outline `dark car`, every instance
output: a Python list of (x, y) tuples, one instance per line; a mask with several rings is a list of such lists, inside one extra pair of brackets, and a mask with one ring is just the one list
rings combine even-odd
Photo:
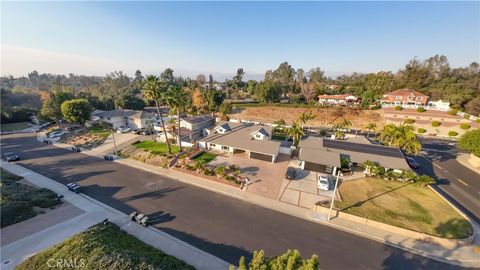
[(285, 178), (291, 180), (295, 179), (296, 173), (296, 172), (295, 168), (291, 167), (288, 167), (285, 175)]
[(416, 169), (420, 168), (420, 166), (416, 161), (416, 160), (410, 157), (407, 157), (406, 160), (408, 164), (412, 169)]
[(7, 156), (3, 159), (8, 162), (12, 161), (16, 161), (20, 160), (20, 159), (19, 155), (15, 154), (12, 154)]
[(4, 154), (3, 152), (1, 158), (4, 159), (8, 156), (13, 155), (15, 154), (12, 152), (5, 152)]
[(154, 134), (154, 131), (143, 130), (141, 133), (143, 135), (149, 135)]

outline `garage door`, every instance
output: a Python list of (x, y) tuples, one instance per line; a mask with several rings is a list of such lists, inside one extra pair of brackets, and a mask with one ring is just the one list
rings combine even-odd
[(305, 168), (303, 169), (312, 171), (325, 173), (326, 169), (326, 165), (318, 164), (309, 162), (305, 162)]
[(272, 162), (272, 156), (259, 153), (251, 152), (250, 154), (250, 158), (262, 160), (270, 162)]

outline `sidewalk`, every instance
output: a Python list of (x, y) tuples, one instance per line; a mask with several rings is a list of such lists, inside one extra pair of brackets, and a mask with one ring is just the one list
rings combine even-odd
[(456, 159), (460, 164), (468, 169), (469, 169), (475, 172), (480, 175), (480, 168), (476, 168), (472, 166), (468, 160), (470, 159), (470, 155), (468, 154), (464, 154), (462, 153), (458, 155)]
[(136, 223), (129, 220), (127, 215), (113, 208), (82, 194), (76, 194), (67, 190), (62, 184), (15, 164), (0, 162), (1, 167), (23, 177), (28, 181), (40, 187), (44, 187), (49, 189), (60, 195), (64, 195), (64, 200), (86, 212), (82, 214), (24, 238), (2, 247), (2, 269), (12, 269), (22, 261), (32, 255), (44, 249), (61, 242), (65, 239), (78, 233), (83, 231), (107, 218), (111, 222), (116, 224), (123, 230), (150, 245), (168, 254), (183, 260), (197, 269), (228, 269), (229, 265), (228, 263), (189, 244), (173, 237), (153, 227), (144, 227)]
[[(313, 209), (308, 209), (287, 203), (240, 190), (241, 189), (219, 183), (197, 176), (188, 174), (171, 169), (166, 169), (151, 165), (138, 161), (130, 159), (121, 159), (113, 161), (121, 164), (171, 178), (182, 182), (225, 195), (293, 216), (342, 230), (383, 243), (442, 262), (467, 267), (480, 267), (480, 253), (475, 251), (475, 246), (480, 246), (480, 229), (475, 229), (476, 234), (474, 238), (475, 245), (462, 246), (454, 249), (450, 249), (434, 244), (410, 238), (361, 223), (337, 217), (327, 222), (327, 214), (322, 213)], [(83, 153), (96, 156), (91, 150)], [(60, 147), (65, 147), (69, 145), (61, 144)]]
[[(327, 215), (314, 210), (307, 209), (264, 197), (232, 187), (193, 175), (187, 174), (171, 169), (165, 169), (134, 160), (128, 159), (122, 159), (114, 161), (122, 164), (178, 180), (182, 182), (239, 199), (267, 208), (280, 212), (339, 229), (380, 242), (417, 254), (442, 262), (467, 267), (478, 267), (480, 264), (480, 253), (474, 251), (475, 245), (464, 246), (453, 249), (448, 249), (438, 245), (412, 239), (363, 224), (340, 218), (334, 218), (330, 221), (327, 221)], [(475, 237), (477, 243), (480, 239), (479, 231), (476, 230), (477, 234)]]

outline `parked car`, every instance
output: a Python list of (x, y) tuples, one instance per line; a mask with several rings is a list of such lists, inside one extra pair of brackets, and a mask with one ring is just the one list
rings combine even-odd
[(107, 160), (112, 161), (118, 159), (119, 159), (119, 157), (115, 155), (104, 155), (104, 159)]
[(63, 131), (53, 131), (55, 132), (51, 132), (48, 136), (50, 138), (54, 138), (63, 136), (63, 135), (67, 133)]
[(296, 173), (296, 172), (295, 168), (291, 167), (288, 167), (285, 175), (285, 178), (291, 180), (295, 179)]
[(317, 184), (318, 189), (325, 190), (329, 190), (333, 189), (334, 185), (334, 183), (333, 179), (331, 175), (322, 175), (318, 177)]
[(143, 135), (149, 135), (154, 134), (154, 131), (144, 130), (140, 133)]
[(141, 133), (145, 130), (143, 129), (137, 129), (131, 132), (137, 135), (143, 134)]
[(410, 157), (406, 157), (406, 160), (408, 164), (412, 169), (416, 169), (420, 168), (420, 166), (416, 161), (416, 160)]
[(79, 147), (73, 146), (71, 149), (72, 152), (81, 152), (81, 149)]
[(12, 153), (10, 153), (3, 158), (3, 159), (8, 162), (15, 161), (16, 161), (20, 160), (20, 156), (16, 154)]
[(11, 155), (15, 154), (12, 152), (6, 152), (2, 153), (2, 154), (1, 158), (4, 159), (8, 156)]
[(67, 189), (71, 191), (76, 193), (77, 195), (80, 191), (80, 186), (75, 183), (70, 183), (66, 185)]
[(130, 131), (132, 129), (128, 127), (120, 127), (117, 129), (117, 133), (126, 133)]

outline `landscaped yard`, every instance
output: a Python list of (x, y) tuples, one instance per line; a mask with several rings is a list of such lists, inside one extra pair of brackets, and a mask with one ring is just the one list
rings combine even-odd
[(111, 134), (111, 130), (110, 129), (103, 126), (93, 126), (89, 128), (88, 132), (93, 135), (100, 137), (100, 139), (106, 140), (107, 137)]
[(194, 158), (191, 159), (195, 161), (200, 160), (204, 160), (206, 164), (207, 163), (211, 161), (216, 158), (217, 155), (207, 152), (205, 152), (199, 155)]
[(9, 123), (1, 124), (1, 128), (0, 126), (2, 132), (15, 131), (22, 130), (31, 127), (28, 122), (20, 122), (16, 123)]
[[(166, 143), (150, 141), (148, 140), (146, 141), (142, 141), (134, 143), (133, 146), (147, 151), (154, 154), (168, 154), (168, 148)], [(175, 145), (171, 145), (171, 150), (173, 154), (177, 153), (180, 151), (179, 147)]]
[(62, 259), (70, 261), (76, 261), (76, 265), (81, 266), (79, 269), (117, 269), (121, 270), (134, 269), (194, 269), (193, 267), (174, 257), (166, 254), (143, 242), (121, 230), (118, 226), (107, 222), (107, 225), (99, 224), (82, 233), (75, 235), (68, 239), (29, 258), (15, 268), (19, 270), (26, 269), (46, 269), (47, 263), (50, 260)]
[(279, 134), (273, 134), (272, 136), (272, 140), (283, 141), (285, 141), (287, 139), (287, 135)]
[(17, 223), (35, 216), (39, 213), (43, 211), (42, 208), (47, 208), (52, 207), (58, 204), (57, 195), (50, 190), (43, 188), (38, 188), (22, 183), (23, 178), (7, 171), (2, 168), (0, 169), (1, 179), (0, 186), (2, 191), (1, 194), (0, 208), (1, 220), (1, 227), (2, 227)]
[(111, 129), (108, 125), (96, 124), (87, 129), (86, 131), (84, 130), (80, 134), (72, 136), (66, 139), (66, 142), (71, 144), (89, 149), (96, 147), (104, 143), (111, 133)]
[(472, 234), (472, 228), (470, 223), (465, 219), (454, 209), (435, 193), (427, 187), (423, 187), (412, 183), (407, 183), (383, 180), (371, 178), (363, 179), (345, 182), (340, 185), (339, 189), (343, 202), (335, 202), (336, 207), (347, 213), (359, 216), (389, 224), (446, 238), (464, 238)]

